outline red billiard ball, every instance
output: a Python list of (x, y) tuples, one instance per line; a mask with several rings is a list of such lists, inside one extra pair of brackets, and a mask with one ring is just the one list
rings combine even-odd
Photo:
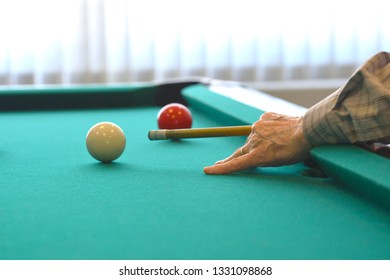
[(181, 104), (177, 103), (172, 103), (162, 107), (158, 113), (157, 117), (158, 127), (161, 129), (176, 129), (191, 128), (192, 124), (192, 115), (189, 109), (185, 106)]

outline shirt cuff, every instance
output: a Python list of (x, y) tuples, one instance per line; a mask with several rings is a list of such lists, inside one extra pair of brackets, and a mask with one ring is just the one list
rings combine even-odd
[(339, 128), (337, 124), (340, 120), (333, 110), (337, 102), (339, 95), (342, 90), (342, 87), (332, 94), (315, 105), (309, 109), (308, 109), (303, 118), (302, 127), (303, 133), (307, 141), (313, 146), (319, 146), (325, 144), (345, 143), (349, 142), (342, 132)]
[(308, 141), (314, 146), (325, 144), (346, 143), (353, 143), (371, 141), (390, 136), (390, 67), (390, 53), (381, 52), (371, 58), (356, 71), (345, 85), (323, 100), (315, 105), (307, 111), (303, 118), (302, 128), (304, 135)]

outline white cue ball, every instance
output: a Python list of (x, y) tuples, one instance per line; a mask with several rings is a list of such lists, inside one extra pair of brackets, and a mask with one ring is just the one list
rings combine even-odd
[(124, 133), (121, 128), (117, 125), (113, 123), (109, 122), (101, 122), (91, 127), (87, 134), (86, 139), (86, 143), (87, 149), (91, 156), (97, 160), (104, 163), (113, 161), (119, 157), (123, 152), (125, 148), (126, 144), (126, 138)]

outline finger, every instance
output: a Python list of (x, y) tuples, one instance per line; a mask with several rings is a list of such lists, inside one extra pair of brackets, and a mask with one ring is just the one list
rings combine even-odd
[(227, 174), (239, 171), (250, 168), (256, 166), (253, 162), (250, 154), (246, 154), (239, 157), (234, 158), (228, 161), (210, 166), (205, 167), (203, 170), (205, 174)]
[(233, 153), (233, 154), (226, 158), (222, 160), (217, 161), (215, 164), (221, 164), (229, 161), (233, 159), (234, 158), (241, 156), (243, 154), (242, 151), (242, 147), (238, 149)]
[(240, 157), (248, 153), (249, 151), (249, 147), (246, 143), (245, 145), (239, 148), (230, 156), (222, 160), (216, 162), (215, 164), (218, 164), (225, 163), (235, 158)]

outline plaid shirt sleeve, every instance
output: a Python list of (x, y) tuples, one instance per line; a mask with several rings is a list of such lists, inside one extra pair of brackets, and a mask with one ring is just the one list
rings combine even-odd
[(352, 143), (372, 141), (390, 136), (390, 53), (381, 52), (371, 58), (356, 71), (345, 85), (326, 98), (309, 109), (305, 114), (303, 118), (303, 132), (307, 140), (314, 146), (329, 143)]

